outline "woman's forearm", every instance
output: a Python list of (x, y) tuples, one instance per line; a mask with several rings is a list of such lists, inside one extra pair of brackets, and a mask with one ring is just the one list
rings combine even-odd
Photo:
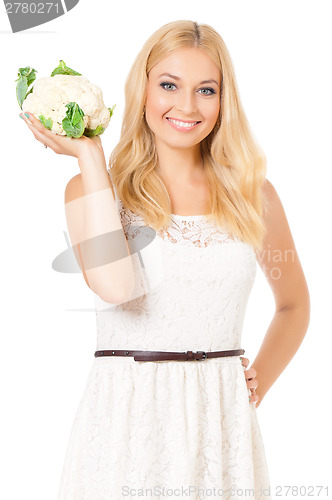
[(83, 194), (80, 208), (83, 212), (83, 224), (80, 247), (85, 272), (90, 286), (104, 301), (112, 303), (122, 302), (126, 299), (129, 300), (130, 294), (134, 287), (135, 280), (130, 251), (122, 226), (111, 187), (111, 182), (107, 170), (103, 151), (95, 148), (86, 151), (84, 155), (78, 158), (81, 173)]
[(260, 399), (256, 405), (257, 408), (268, 391), (289, 363), (299, 348), (306, 333), (308, 328), (310, 315), (310, 308), (309, 297), (299, 305), (282, 310), (276, 312), (270, 324), (260, 349), (255, 359), (251, 365), (256, 371), (258, 384), (256, 391)]

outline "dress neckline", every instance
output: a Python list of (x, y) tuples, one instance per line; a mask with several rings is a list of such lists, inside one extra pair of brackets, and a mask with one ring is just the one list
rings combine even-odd
[(192, 220), (206, 219), (207, 217), (207, 215), (201, 215), (203, 214), (197, 215), (182, 215), (171, 213), (171, 215), (173, 218), (184, 219), (194, 219)]

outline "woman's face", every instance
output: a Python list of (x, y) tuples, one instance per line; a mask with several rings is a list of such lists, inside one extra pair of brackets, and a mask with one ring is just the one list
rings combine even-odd
[(153, 67), (149, 74), (147, 89), (146, 108), (146, 118), (148, 125), (155, 136), (156, 145), (160, 141), (173, 148), (191, 148), (199, 143), (212, 131), (218, 118), (220, 107), (220, 95), (221, 77), (219, 69), (206, 53), (198, 48), (185, 48), (176, 50)]

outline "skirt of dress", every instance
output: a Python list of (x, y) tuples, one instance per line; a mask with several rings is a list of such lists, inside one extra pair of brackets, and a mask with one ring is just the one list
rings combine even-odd
[(72, 427), (64, 463), (58, 496), (58, 500), (103, 500), (144, 497), (155, 499), (176, 498), (204, 499), (208, 498), (270, 500), (270, 483), (264, 448), (254, 403), (250, 403), (242, 365), (239, 357), (213, 358), (203, 361), (176, 361), (136, 362), (133, 357), (95, 358)]

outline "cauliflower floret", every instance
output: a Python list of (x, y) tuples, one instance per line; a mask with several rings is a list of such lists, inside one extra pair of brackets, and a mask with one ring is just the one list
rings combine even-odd
[(68, 109), (65, 105), (71, 102), (76, 103), (80, 107), (84, 114), (83, 121), (85, 129), (93, 130), (100, 126), (106, 129), (110, 121), (110, 112), (103, 102), (103, 97), (101, 89), (82, 76), (75, 76), (69, 75), (57, 74), (52, 77), (37, 79), (33, 88), (33, 92), (28, 94), (22, 105), (23, 112), (29, 111), (37, 117), (41, 115), (46, 119), (52, 119), (52, 132), (61, 135), (66, 135), (66, 131), (63, 128), (62, 121), (66, 116)]

